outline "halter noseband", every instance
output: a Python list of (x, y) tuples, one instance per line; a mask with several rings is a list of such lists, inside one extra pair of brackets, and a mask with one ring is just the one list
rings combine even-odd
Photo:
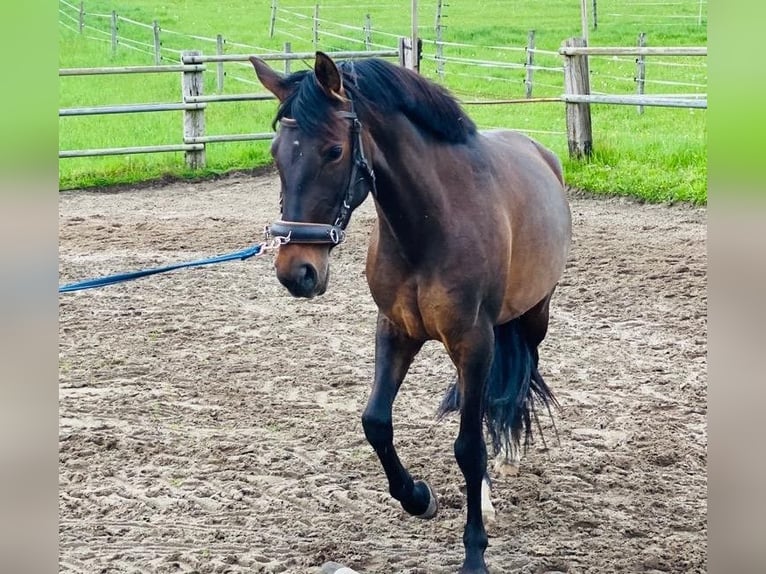
[[(337, 218), (332, 225), (318, 223), (277, 220), (266, 228), (267, 236), (274, 238), (283, 238), (283, 243), (301, 243), (338, 245), (345, 240), (345, 229), (349, 222), (356, 194), (357, 183), (363, 179), (367, 179), (370, 191), (376, 196), (375, 174), (364, 154), (362, 139), (362, 126), (354, 109), (353, 101), (349, 100), (351, 104), (350, 111), (337, 111), (339, 117), (351, 120), (352, 167), (346, 192), (343, 198)], [(362, 173), (362, 178), (358, 178), (360, 169)]]

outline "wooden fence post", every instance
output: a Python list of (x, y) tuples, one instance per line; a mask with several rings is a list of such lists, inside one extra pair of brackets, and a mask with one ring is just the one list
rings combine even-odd
[(442, 81), (444, 78), (444, 67), (445, 63), (443, 53), (444, 49), (443, 38), (443, 29), (442, 18), (444, 17), (442, 12), (443, 4), (443, 0), (438, 0), (437, 5), (437, 9), (435, 21), (435, 34), (436, 38), (435, 45), (435, 56), (437, 73)]
[(271, 6), (271, 10), (269, 30), (269, 37), (272, 38), (274, 34), (275, 28), (276, 15), (277, 7), (277, 0), (272, 0)]
[(530, 30), (528, 33), (528, 40), (526, 50), (526, 54), (525, 69), (526, 73), (525, 80), (525, 98), (532, 98), (533, 86), (533, 74), (535, 39), (535, 30)]
[(84, 3), (82, 0), (79, 5), (78, 23), (79, 25), (79, 33), (81, 34), (83, 33), (84, 23), (85, 10), (84, 9)]
[(593, 25), (593, 29), (596, 30), (597, 28), (597, 0), (592, 0)]
[(116, 55), (118, 41), (117, 36), (118, 27), (117, 26), (117, 15), (116, 11), (112, 10), (111, 17), (111, 39), (112, 53), (113, 59)]
[[(224, 87), (224, 79), (225, 75), (224, 68), (224, 64), (221, 60), (221, 62), (217, 62), (217, 93), (223, 93)], [(224, 55), (224, 40), (222, 35), (218, 34), (216, 37), (216, 54), (220, 56)]]
[(153, 39), (154, 49), (155, 65), (160, 65), (162, 58), (161, 53), (160, 30), (157, 20), (153, 20), (152, 26), (153, 30)]
[[(636, 65), (637, 67), (635, 80), (637, 84), (637, 94), (640, 96), (644, 94), (645, 86), (645, 55), (639, 55), (636, 59)], [(642, 31), (638, 37), (638, 46), (642, 47), (646, 46), (646, 34)], [(638, 114), (643, 114), (644, 108), (638, 104), (637, 109)]]
[(371, 50), (372, 46), (371, 47), (372, 41), (372, 28), (371, 17), (369, 13), (365, 15), (364, 32), (364, 36), (365, 50)]
[(416, 70), (414, 63), (416, 58), (415, 52), (412, 48), (412, 41), (411, 37), (399, 37), (398, 43), (399, 57), (399, 64), (407, 69)]
[[(184, 143), (198, 143), (197, 138), (205, 135), (205, 126), (204, 107), (200, 105), (199, 109), (184, 110), (183, 131)], [(182, 101), (187, 102), (189, 98), (203, 95), (204, 73), (201, 69), (200, 71), (182, 71)], [(205, 147), (204, 144), (201, 150), (185, 151), (185, 157), (187, 166), (192, 169), (204, 168), (206, 162)], [(203, 52), (196, 50), (182, 52), (182, 63), (188, 64), (193, 62), (193, 56), (201, 56)]]
[[(590, 157), (592, 153), (592, 135), (590, 103), (576, 103), (566, 102), (566, 117), (569, 157), (574, 158)], [(590, 95), (588, 56), (584, 55), (565, 55), (565, 61), (564, 65), (566, 94), (577, 95)], [(567, 47), (579, 47), (586, 46), (587, 42), (582, 38), (570, 38), (563, 43)]]
[(313, 44), (314, 50), (318, 50), (319, 38), (318, 34), (319, 22), (319, 4), (315, 4), (314, 10), (313, 23)]
[[(285, 59), (284, 64), (284, 70), (285, 74), (291, 74), (291, 59)], [(287, 55), (292, 52), (291, 46), (291, 42), (284, 42), (284, 51)]]
[(411, 0), (411, 41), (410, 45), (413, 52), (412, 63), (412, 69), (419, 73), (420, 65), (420, 48), (422, 43), (418, 31), (418, 14), (417, 10), (418, 2), (417, 0)]

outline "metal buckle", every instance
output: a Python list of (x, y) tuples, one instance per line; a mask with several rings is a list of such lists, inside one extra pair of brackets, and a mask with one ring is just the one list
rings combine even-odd
[(331, 227), (329, 235), (331, 240), (334, 245), (338, 245), (345, 241), (345, 235), (346, 237), (345, 231), (337, 227)]

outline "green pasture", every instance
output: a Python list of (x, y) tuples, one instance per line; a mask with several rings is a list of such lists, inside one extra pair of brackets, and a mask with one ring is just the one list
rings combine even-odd
[[(634, 106), (592, 105), (594, 154), (590, 161), (568, 161), (564, 107), (561, 103), (481, 105), (476, 101), (524, 97), (524, 49), (529, 29), (535, 29), (535, 65), (550, 69), (535, 70), (533, 97), (560, 96), (563, 92), (562, 58), (554, 53), (566, 38), (581, 35), (580, 4), (577, 0), (489, 0), (485, 1), (449, 0), (443, 8), (444, 75), (437, 74), (435, 35), (436, 0), (419, 2), (419, 32), (424, 41), (421, 73), (446, 85), (464, 104), (466, 109), (481, 128), (505, 127), (525, 131), (563, 157), (568, 184), (597, 193), (631, 195), (651, 201), (707, 202), (707, 110), (646, 107), (640, 116)], [(148, 24), (155, 20), (160, 24), (164, 63), (177, 63), (177, 50), (197, 49), (206, 54), (215, 54), (215, 44), (205, 39), (224, 35), (226, 53), (259, 53), (282, 50), (285, 41), (291, 42), (293, 51), (313, 51), (311, 23), (315, 5), (304, 0), (279, 1), (274, 37), (269, 38), (270, 0), (212, 3), (201, 0), (128, 1), (86, 0), (84, 33), (59, 25), (60, 68), (153, 64), (151, 29), (120, 20), (118, 50), (113, 56), (107, 15), (114, 9), (122, 17)], [(269, 162), (268, 142), (207, 144), (207, 168), (202, 174), (187, 172), (182, 152), (59, 160), (61, 189), (142, 181), (165, 176), (194, 177), (257, 167)], [(635, 46), (639, 32), (646, 32), (648, 46), (707, 45), (707, 2), (681, 0), (671, 3), (598, 0), (598, 28), (589, 30), (591, 46)], [(171, 112), (59, 118), (59, 143), (61, 150), (182, 143), (182, 112)], [(319, 49), (326, 50), (363, 50), (365, 14), (371, 15), (373, 48), (395, 47), (397, 35), (410, 35), (410, 1), (395, 0), (354, 3), (347, 0), (321, 0), (320, 9)], [(180, 102), (180, 74), (60, 77), (59, 103), (61, 108), (135, 103)], [(705, 57), (646, 57), (646, 94), (691, 94), (707, 92), (707, 70)], [(207, 135), (269, 131), (276, 104), (270, 102), (210, 103), (205, 111)], [(635, 57), (591, 57), (591, 92), (613, 94), (635, 94)], [(224, 93), (263, 92), (249, 64), (226, 63)], [(76, 28), (77, 11), (60, 2), (59, 21)], [(216, 64), (207, 64), (205, 94), (216, 94)], [(312, 63), (295, 61), (293, 71)]]

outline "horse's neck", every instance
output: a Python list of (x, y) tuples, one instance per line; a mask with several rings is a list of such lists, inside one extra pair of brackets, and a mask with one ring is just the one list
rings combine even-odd
[(446, 221), (448, 205), (438, 171), (440, 150), (427, 142), (407, 120), (399, 118), (381, 128), (380, 135), (376, 140), (378, 151), (374, 166), (377, 182), (377, 209), (380, 217), (381, 238), (396, 241), (403, 250), (420, 249), (430, 243), (441, 241), (443, 235), (442, 228)]

